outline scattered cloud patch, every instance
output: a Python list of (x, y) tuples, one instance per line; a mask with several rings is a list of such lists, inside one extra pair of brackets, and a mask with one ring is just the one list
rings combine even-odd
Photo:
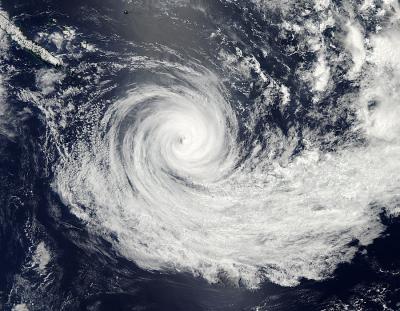
[(53, 92), (54, 92), (56, 84), (61, 82), (65, 78), (65, 74), (55, 69), (40, 69), (36, 74), (36, 83), (37, 87), (41, 90), (44, 95), (47, 95)]

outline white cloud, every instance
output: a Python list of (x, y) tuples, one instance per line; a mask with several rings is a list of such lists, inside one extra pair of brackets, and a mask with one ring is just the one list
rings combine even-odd
[(26, 304), (19, 304), (15, 305), (12, 309), (12, 311), (29, 311), (29, 310)]
[(313, 74), (313, 86), (314, 90), (318, 92), (322, 92), (326, 90), (330, 79), (330, 68), (327, 63), (324, 53), (320, 53), (317, 61), (315, 64)]
[(55, 69), (42, 69), (36, 72), (36, 83), (37, 87), (41, 90), (44, 95), (47, 95), (53, 92), (54, 92), (56, 84), (61, 82), (65, 78), (65, 74)]
[(356, 23), (353, 23), (349, 21), (346, 25), (347, 32), (344, 43), (346, 48), (351, 54), (352, 58), (353, 65), (348, 73), (348, 78), (352, 80), (355, 79), (361, 70), (366, 58), (366, 51), (364, 45), (364, 36), (360, 26)]
[(44, 272), (47, 266), (51, 259), (51, 255), (45, 243), (44, 242), (40, 242), (37, 246), (32, 259), (32, 265), (36, 267), (40, 272)]

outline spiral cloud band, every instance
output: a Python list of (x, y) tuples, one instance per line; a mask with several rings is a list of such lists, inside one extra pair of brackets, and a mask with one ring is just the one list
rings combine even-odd
[[(400, 165), (397, 160), (400, 155), (400, 146), (397, 139), (383, 140), (385, 128), (379, 128), (379, 138), (374, 136), (376, 124), (370, 126), (367, 120), (385, 117), (389, 112), (383, 108), (362, 117), (366, 103), (362, 96), (354, 104), (360, 112), (360, 122), (354, 130), (366, 132), (366, 144), (347, 145), (331, 152), (323, 152), (313, 147), (287, 157), (283, 162), (269, 151), (279, 145), (290, 154), (292, 149), (284, 136), (272, 131), (268, 134), (266, 151), (256, 145), (245, 148), (239, 136), (239, 122), (228, 93), (218, 77), (200, 65), (171, 65), (165, 73), (154, 65), (151, 70), (158, 73), (159, 79), (134, 84), (123, 98), (115, 101), (108, 106), (88, 143), (78, 143), (70, 156), (58, 164), (54, 187), (75, 215), (87, 223), (88, 228), (109, 240), (118, 252), (144, 269), (162, 271), (187, 271), (213, 282), (228, 280), (234, 284), (256, 287), (265, 279), (287, 286), (297, 285), (301, 278), (322, 279), (330, 275), (340, 262), (350, 261), (357, 250), (357, 245), (367, 245), (384, 230), (379, 217), (384, 208), (390, 213), (396, 213)], [(379, 93), (365, 83), (365, 92)]]

